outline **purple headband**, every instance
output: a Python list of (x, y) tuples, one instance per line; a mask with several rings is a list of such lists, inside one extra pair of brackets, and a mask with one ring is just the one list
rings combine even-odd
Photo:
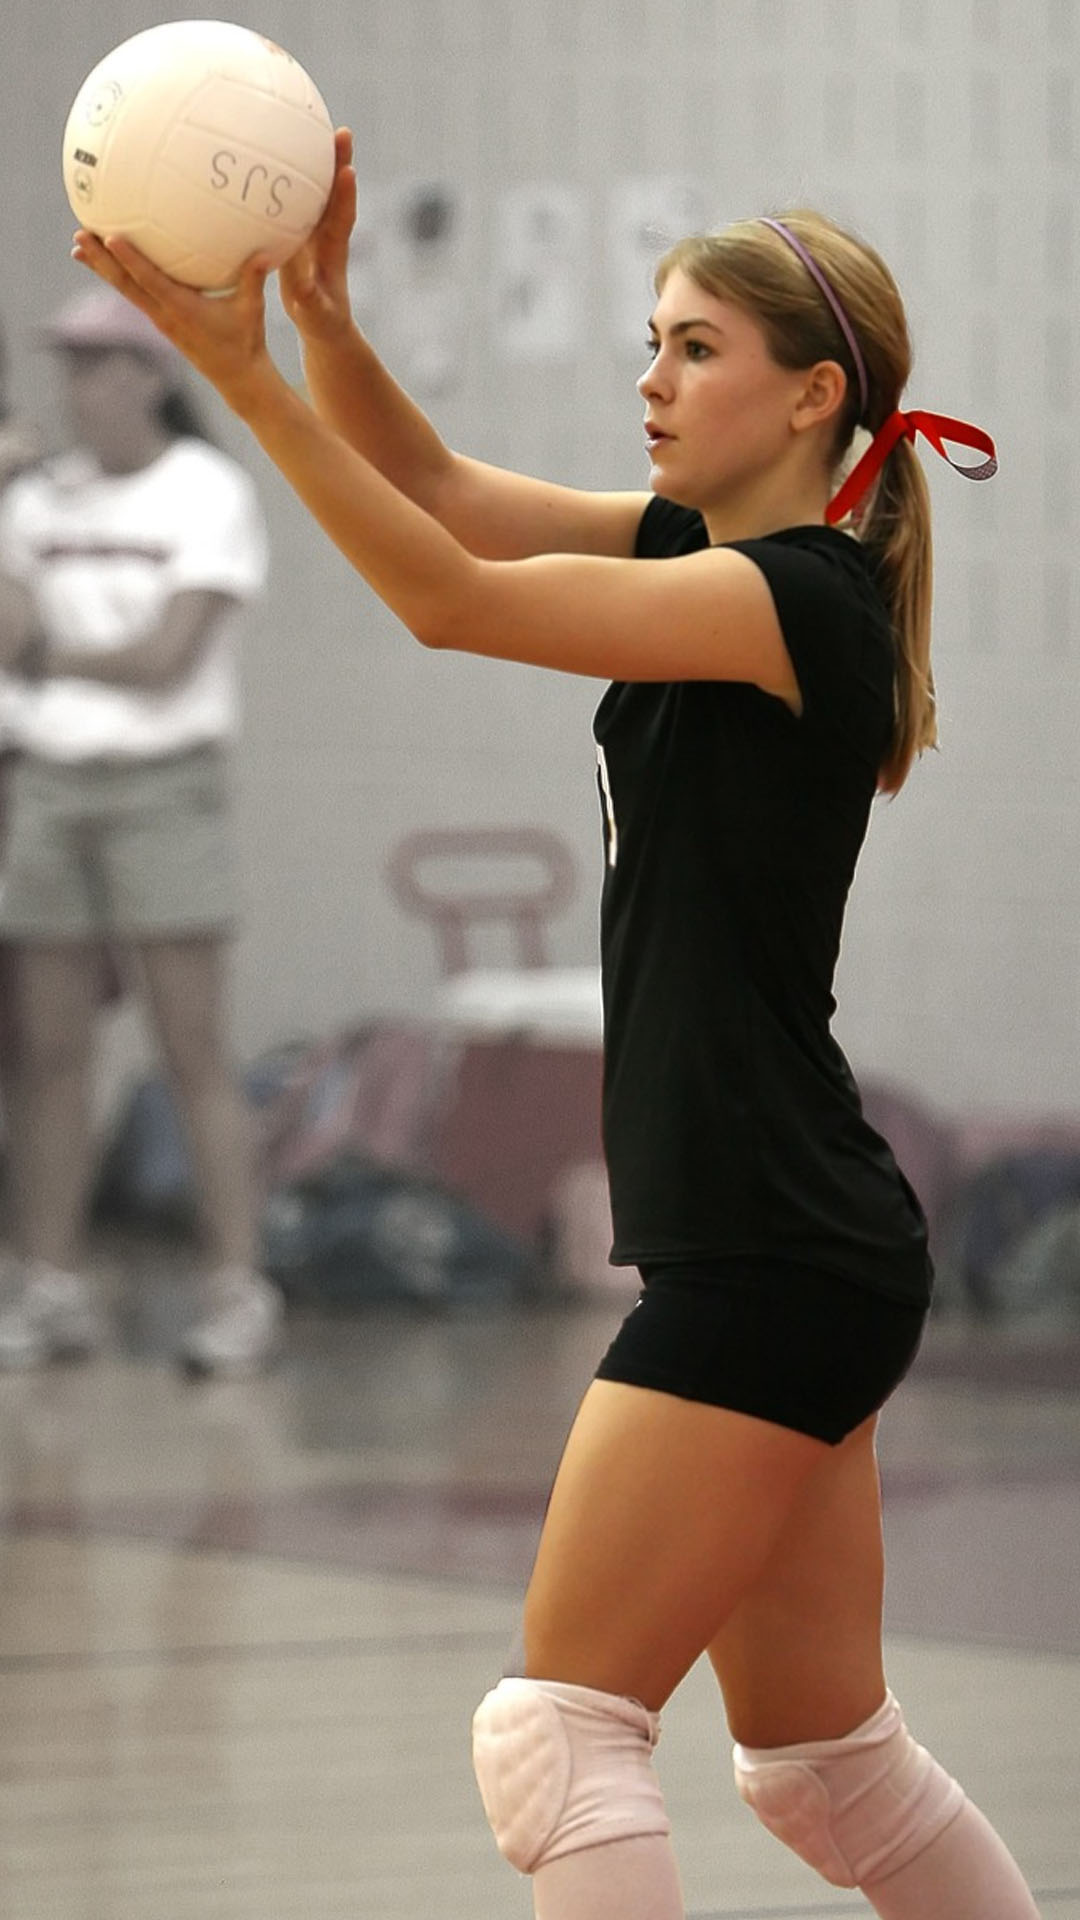
[(864, 360), (853, 329), (840, 301), (822, 270), (806, 247), (788, 227), (775, 218), (761, 216), (760, 220), (783, 237), (800, 258), (814, 279), (828, 303), (850, 350), (858, 376), (861, 400), (860, 418), (866, 413), (869, 397), (869, 384)]

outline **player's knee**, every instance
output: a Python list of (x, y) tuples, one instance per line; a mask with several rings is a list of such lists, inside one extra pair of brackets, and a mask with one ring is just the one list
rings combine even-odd
[(961, 1789), (911, 1736), (891, 1693), (876, 1715), (844, 1738), (766, 1750), (735, 1746), (735, 1780), (741, 1795), (766, 1827), (832, 1884), (852, 1888), (887, 1877), (919, 1855), (959, 1813), (965, 1801)]
[(669, 1826), (651, 1756), (659, 1734), (659, 1720), (636, 1701), (582, 1687), (553, 1682), (508, 1678), (486, 1695), (473, 1720), (473, 1760), (480, 1793), (500, 1851), (520, 1872), (531, 1873), (549, 1860), (628, 1836), (667, 1835)]

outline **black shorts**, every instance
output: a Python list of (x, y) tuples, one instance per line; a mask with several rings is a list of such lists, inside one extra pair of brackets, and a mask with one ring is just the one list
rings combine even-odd
[(900, 1302), (818, 1269), (783, 1263), (727, 1260), (704, 1264), (650, 1266), (642, 1269), (643, 1289), (600, 1364), (597, 1376), (752, 1415), (835, 1445), (883, 1405), (916, 1356), (926, 1319), (924, 1307)]

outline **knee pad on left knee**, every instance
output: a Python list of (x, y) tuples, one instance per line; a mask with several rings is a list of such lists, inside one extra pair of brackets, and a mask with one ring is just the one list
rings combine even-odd
[(659, 1719), (634, 1700), (568, 1684), (507, 1677), (484, 1698), (473, 1720), (473, 1760), (481, 1796), (500, 1851), (521, 1873), (531, 1873), (547, 1861), (619, 1838), (667, 1834), (670, 1829), (650, 1755), (659, 1736)]
[(880, 1710), (854, 1732), (840, 1739), (771, 1749), (734, 1747), (736, 1788), (764, 1825), (833, 1885), (854, 1888), (885, 1877), (912, 1861), (959, 1813), (965, 1800), (961, 1789), (909, 1734), (895, 1699), (890, 1693)]

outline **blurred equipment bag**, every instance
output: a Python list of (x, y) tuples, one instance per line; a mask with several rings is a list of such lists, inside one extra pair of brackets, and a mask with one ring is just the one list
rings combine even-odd
[(342, 1308), (395, 1300), (431, 1307), (509, 1302), (532, 1295), (541, 1283), (540, 1263), (533, 1251), (496, 1226), (460, 1197), (415, 1174), (343, 1155), (271, 1193), (263, 1216), (263, 1268), (294, 1298)]
[[(435, 1035), (424, 1027), (375, 1022), (318, 1042), (292, 1040), (259, 1056), (244, 1073), (243, 1086), (257, 1118), (261, 1180), (264, 1190), (316, 1172), (344, 1155), (421, 1172), (428, 1164), (427, 1144), (443, 1085), (443, 1048)], [(194, 1180), (183, 1127), (172, 1094), (162, 1076), (151, 1075), (133, 1087), (105, 1145), (94, 1192), (94, 1213), (99, 1220), (168, 1231), (190, 1232), (195, 1222)]]

